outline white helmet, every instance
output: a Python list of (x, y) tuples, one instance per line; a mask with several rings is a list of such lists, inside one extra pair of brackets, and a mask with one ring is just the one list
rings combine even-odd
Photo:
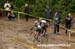
[(41, 20), (42, 23), (47, 23), (46, 20)]
[(38, 23), (37, 19), (34, 23)]

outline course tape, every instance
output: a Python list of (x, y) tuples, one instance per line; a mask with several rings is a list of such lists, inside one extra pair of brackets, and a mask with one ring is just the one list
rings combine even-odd
[[(38, 19), (42, 17), (35, 16), (37, 17), (34, 17), (34, 15), (29, 14), (22, 12), (10, 10), (12, 12), (14, 12), (20, 14), (28, 15), (35, 18), (38, 18)], [(64, 27), (61, 25), (59, 26), (61, 27), (66, 30), (67, 30), (72, 33), (75, 33), (75, 31), (73, 30), (68, 29)], [(54, 20), (43, 18), (42, 19), (50, 20), (48, 21), (52, 21)], [(0, 10), (7, 11), (4, 9), (0, 9)]]
[[(29, 14), (22, 12), (11, 10), (9, 10), (9, 11), (20, 14), (28, 15), (34, 18), (38, 19), (39, 17), (36, 16), (35, 18), (34, 15)], [(5, 11), (7, 10), (4, 9), (0, 9), (0, 10)]]

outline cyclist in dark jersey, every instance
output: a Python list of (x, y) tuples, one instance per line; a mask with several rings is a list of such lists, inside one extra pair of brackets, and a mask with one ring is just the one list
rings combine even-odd
[(39, 21), (37, 20), (33, 22), (35, 23), (34, 24), (32, 28), (31, 27), (31, 31), (33, 28), (35, 32), (34, 34), (38, 34), (42, 33), (42, 28)]
[(41, 19), (40, 22), (40, 24), (43, 30), (43, 32), (47, 32), (48, 23), (45, 19)]

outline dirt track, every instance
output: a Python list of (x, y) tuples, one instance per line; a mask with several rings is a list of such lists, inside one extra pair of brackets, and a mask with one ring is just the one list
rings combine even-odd
[[(6, 19), (2, 18), (1, 20), (0, 18), (0, 49), (35, 49), (31, 47), (34, 47), (38, 49), (75, 49), (74, 45), (75, 47), (75, 44), (71, 44), (73, 45), (69, 47), (40, 47), (36, 46), (41, 43), (38, 42), (34, 42), (33, 40), (33, 36), (29, 33), (31, 32), (30, 29), (33, 24), (34, 20), (35, 19), (30, 19), (30, 21), (29, 22), (25, 22), (25, 20), (20, 20), (19, 23), (16, 19), (16, 21), (9, 21), (5, 18)], [(48, 42), (46, 43), (51, 44), (67, 44), (68, 42), (68, 35), (67, 37), (64, 33), (64, 30), (62, 29), (60, 29), (60, 35), (54, 35), (53, 32), (53, 25), (51, 25), (48, 29), (48, 35), (49, 33)], [(75, 37), (71, 37), (71, 42), (75, 43)]]

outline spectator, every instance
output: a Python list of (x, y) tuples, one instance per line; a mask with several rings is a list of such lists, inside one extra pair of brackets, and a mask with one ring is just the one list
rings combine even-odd
[(45, 14), (45, 15), (47, 19), (51, 19), (51, 10), (48, 5), (47, 7), (46, 5)]
[(54, 18), (54, 34), (59, 34), (59, 30), (60, 18), (60, 13), (58, 12), (56, 12)]
[(50, 27), (50, 23), (49, 19), (53, 18), (51, 16), (51, 10), (48, 5), (47, 7), (46, 5), (45, 14), (45, 15), (49, 24)]
[(26, 19), (27, 22), (29, 19), (29, 13), (30, 11), (28, 3), (26, 3), (25, 6), (24, 11)]
[[(70, 29), (71, 27), (72, 17), (71, 13), (68, 13), (67, 17), (65, 19), (65, 25), (67, 29)], [(66, 29), (65, 34), (68, 34), (67, 30)]]
[(9, 11), (10, 11), (11, 5), (8, 0), (7, 2), (6, 0), (6, 4), (5, 2), (4, 7), (6, 11), (6, 17)]
[(10, 20), (15, 20), (15, 14), (14, 16), (13, 12), (8, 12), (8, 16), (7, 14), (9, 20), (12, 21)]

